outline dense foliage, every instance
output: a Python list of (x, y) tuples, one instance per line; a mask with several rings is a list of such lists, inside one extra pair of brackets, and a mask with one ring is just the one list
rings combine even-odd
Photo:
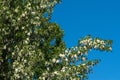
[[(91, 36), (87, 36), (79, 40), (77, 45), (71, 48), (66, 48), (65, 44), (62, 39), (63, 35), (63, 31), (60, 29), (59, 25), (54, 22), (50, 22), (51, 14), (53, 10), (54, 6), (61, 2), (58, 0), (0, 0), (0, 79), (3, 80), (74, 80), (85, 79), (87, 75), (91, 70), (92, 67), (100, 61), (96, 60), (88, 60), (87, 57), (87, 52), (93, 49), (103, 51), (111, 51), (111, 43), (113, 43), (109, 40), (103, 40), (99, 38), (92, 38)], [(79, 65), (74, 64), (78, 61), (79, 61)]]

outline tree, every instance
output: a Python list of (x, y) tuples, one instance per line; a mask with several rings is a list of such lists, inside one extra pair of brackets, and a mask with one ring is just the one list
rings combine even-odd
[[(93, 49), (103, 51), (111, 51), (111, 47), (112, 41), (110, 40), (103, 40), (99, 38), (92, 38), (90, 35), (86, 36), (78, 41), (78, 45), (75, 46), (71, 48), (67, 48), (65, 45), (64, 41), (62, 40), (63, 34), (63, 30), (61, 30), (58, 24), (50, 21), (52, 12), (55, 5), (61, 2), (58, 0), (1, 0), (0, 3), (0, 55), (0, 79), (5, 80), (57, 80), (74, 80), (85, 79), (90, 72), (92, 67), (100, 61), (98, 60), (88, 60), (87, 58), (87, 54), (89, 50)], [(76, 66), (76, 61), (80, 61), (81, 62), (77, 65)]]

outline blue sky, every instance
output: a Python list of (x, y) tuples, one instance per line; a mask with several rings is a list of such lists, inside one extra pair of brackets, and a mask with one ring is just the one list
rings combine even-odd
[(88, 34), (92, 35), (94, 37), (100, 37), (100, 38), (113, 40), (113, 44), (112, 48), (113, 48), (112, 52), (106, 53), (107, 52), (93, 51), (89, 52), (89, 56), (90, 54), (94, 60), (96, 58), (101, 59), (101, 61), (98, 65), (94, 66), (93, 70), (93, 74), (90, 74), (88, 80), (120, 80), (120, 0), (62, 0), (62, 3), (56, 6), (54, 10), (52, 20), (58, 23), (60, 26), (64, 31), (64, 40), (66, 43), (68, 48), (69, 47), (76, 45), (79, 38), (83, 37)]

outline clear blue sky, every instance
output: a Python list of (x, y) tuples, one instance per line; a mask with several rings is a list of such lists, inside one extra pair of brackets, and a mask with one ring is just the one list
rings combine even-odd
[(77, 40), (81, 37), (83, 37), (88, 34), (90, 34), (94, 37), (99, 37), (105, 39), (109, 39), (113, 40), (113, 49), (111, 53), (109, 52), (110, 53), (95, 51), (89, 52), (89, 55), (92, 55), (92, 59), (97, 58), (101, 59), (101, 61), (98, 65), (94, 66), (93, 70), (93, 74), (90, 74), (88, 80), (120, 80), (120, 0), (62, 0), (62, 3), (56, 6), (54, 10), (52, 21), (54, 21), (58, 23), (64, 31), (64, 40), (66, 43), (68, 48), (77, 44)]

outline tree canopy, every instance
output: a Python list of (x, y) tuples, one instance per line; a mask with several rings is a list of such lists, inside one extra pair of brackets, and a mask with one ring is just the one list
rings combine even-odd
[[(1, 0), (0, 3), (0, 79), (5, 80), (77, 80), (81, 80), (86, 79), (87, 75), (88, 74), (89, 74), (93, 66), (97, 64), (99, 61), (98, 59), (92, 60), (87, 59), (88, 50), (89, 51), (93, 49), (95, 50), (106, 51), (111, 51), (112, 40), (104, 40), (96, 37), (96, 38), (91, 37), (90, 35), (86, 36), (79, 40), (77, 45), (70, 48), (67, 48), (62, 38), (64, 34), (63, 35), (63, 30), (61, 30), (59, 25), (57, 23), (53, 22), (50, 21), (52, 12), (53, 12), (54, 6), (59, 3), (60, 3), (60, 0)], [(75, 64), (77, 61), (81, 62), (77, 65)]]

